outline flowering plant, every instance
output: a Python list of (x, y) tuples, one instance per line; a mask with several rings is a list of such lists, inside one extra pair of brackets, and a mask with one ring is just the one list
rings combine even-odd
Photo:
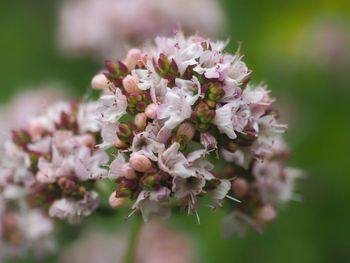
[[(196, 216), (199, 223), (198, 207), (204, 204), (214, 210), (222, 208), (229, 211), (223, 222), (226, 235), (243, 235), (249, 225), (261, 232), (265, 224), (275, 220), (278, 205), (294, 198), (293, 190), (294, 180), (300, 176), (300, 171), (287, 167), (289, 151), (281, 136), (288, 126), (277, 123), (278, 114), (273, 107), (273, 99), (265, 85), (254, 85), (250, 83), (251, 72), (243, 61), (239, 51), (234, 54), (224, 52), (227, 42), (214, 41), (198, 36), (186, 37), (180, 31), (172, 38), (156, 38), (154, 46), (130, 50), (123, 61), (106, 60), (106, 69), (92, 79), (92, 88), (103, 91), (97, 102), (60, 102), (50, 107), (44, 115), (32, 119), (27, 128), (14, 131), (12, 138), (3, 145), (0, 167), (0, 212), (3, 219), (8, 211), (24, 211), (19, 208), (36, 209), (50, 222), (50, 218), (66, 219), (71, 223), (76, 223), (96, 210), (99, 204), (96, 183), (102, 180), (109, 180), (116, 184), (115, 191), (110, 194), (109, 202), (112, 208), (131, 205), (131, 215), (140, 212), (145, 222), (154, 217), (168, 218), (173, 210)], [(50, 228), (48, 223), (46, 229), (37, 232), (46, 234)], [(7, 227), (2, 220), (0, 225)]]

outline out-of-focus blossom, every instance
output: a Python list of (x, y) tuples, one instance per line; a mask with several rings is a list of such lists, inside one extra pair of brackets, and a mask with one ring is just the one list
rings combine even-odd
[(28, 255), (30, 253), (38, 259), (41, 259), (56, 251), (56, 243), (54, 239), (54, 225), (51, 219), (49, 219), (40, 209), (26, 209), (19, 211), (12, 211), (7, 208), (0, 213), (0, 260)]
[(142, 0), (69, 0), (65, 0), (62, 5), (59, 18), (60, 24), (58, 38), (60, 44), (62, 48), (66, 53), (78, 55), (87, 53), (94, 56), (99, 55), (104, 57), (109, 56), (120, 56), (126, 51), (126, 45), (133, 44), (139, 44), (160, 34), (170, 34), (180, 24), (185, 31), (191, 33), (199, 32), (205, 35), (211, 35), (216, 34), (221, 31), (223, 23), (223, 13), (218, 3), (214, 0), (193, 0), (189, 1), (181, 0)]
[(59, 260), (60, 263), (93, 263), (101, 261), (105, 263), (122, 263), (125, 258), (128, 244), (127, 232), (105, 232), (101, 230), (93, 229), (89, 229), (82, 234), (79, 239), (72, 244), (64, 250), (63, 249), (62, 255)]
[(36, 116), (45, 112), (48, 106), (55, 102), (64, 97), (63, 92), (56, 88), (52, 87), (43, 87), (36, 90), (31, 90), (22, 92), (13, 99), (7, 104), (0, 106), (0, 124), (1, 128), (0, 135), (0, 144), (2, 144), (6, 139), (10, 137), (10, 131), (13, 129), (18, 129), (25, 128), (28, 124), (31, 119)]
[(162, 263), (166, 258), (166, 262), (173, 263), (177, 263), (181, 262), (184, 263), (197, 262), (194, 252), (194, 247), (190, 239), (183, 235), (177, 232), (163, 224), (155, 221), (151, 221), (143, 226), (140, 235), (137, 246), (135, 262), (138, 263)]
[(48, 108), (44, 114), (31, 118), (27, 125), (18, 130), (12, 131), (12, 138), (6, 141), (0, 161), (0, 180), (1, 194), (5, 197), (22, 196), (27, 206), (34, 207), (49, 207), (49, 216), (67, 220), (71, 223), (77, 222), (81, 218), (90, 215), (99, 205), (98, 196), (93, 187), (95, 181), (106, 176), (108, 172), (102, 167), (109, 162), (109, 157), (105, 152), (96, 148), (96, 144), (100, 127), (97, 117), (97, 107), (96, 103), (57, 102)]

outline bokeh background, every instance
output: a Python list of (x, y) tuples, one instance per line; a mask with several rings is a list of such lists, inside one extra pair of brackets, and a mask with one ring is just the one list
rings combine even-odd
[[(276, 222), (268, 226), (264, 234), (260, 235), (252, 232), (243, 239), (236, 238), (222, 239), (220, 228), (221, 213), (208, 214), (204, 211), (200, 211), (202, 223), (199, 227), (193, 218), (173, 217), (169, 223), (195, 241), (199, 262), (209, 263), (214, 262), (300, 262), (348, 262), (350, 254), (350, 142), (350, 0), (325, 0), (289, 1), (267, 0), (261, 1), (221, 0), (227, 17), (226, 35), (230, 36), (231, 40), (228, 50), (235, 51), (240, 41), (247, 65), (253, 70), (253, 78), (255, 82), (265, 81), (273, 91), (281, 110), (281, 119), (287, 121), (290, 126), (287, 138), (293, 151), (292, 165), (307, 171), (306, 177), (299, 182), (297, 191), (302, 195), (303, 202), (292, 202), (280, 213)], [(56, 45), (57, 12), (59, 4), (59, 0), (0, 0), (0, 104), (4, 103), (25, 89), (39, 87), (42, 83), (53, 82), (62, 82), (72, 96), (81, 96), (88, 91), (91, 77), (99, 70), (102, 64), (87, 57), (69, 58), (62, 55)], [(124, 223), (119, 214), (112, 217), (92, 217), (84, 224), (93, 225), (103, 222), (105, 227), (115, 227)], [(64, 241), (75, 235), (73, 229), (68, 230), (59, 237)], [(22, 259), (11, 262), (34, 262), (29, 259)], [(46, 262), (56, 262), (56, 255)]]

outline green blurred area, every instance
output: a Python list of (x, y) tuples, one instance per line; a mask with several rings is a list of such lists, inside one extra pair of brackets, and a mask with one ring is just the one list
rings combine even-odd
[[(252, 232), (244, 239), (234, 238), (226, 240), (222, 239), (220, 229), (221, 212), (213, 214), (200, 210), (202, 224), (198, 227), (195, 218), (174, 217), (171, 222), (197, 242), (201, 262), (294, 262), (318, 262), (348, 262), (350, 250), (350, 155), (349, 151), (350, 117), (350, 0), (287, 1), (267, 0), (262, 1), (222, 0), (228, 19), (227, 33), (231, 38), (230, 51), (234, 51), (238, 46), (237, 42), (242, 42), (241, 50), (249, 67), (253, 69), (253, 82), (265, 81), (274, 92), (274, 96), (278, 98), (282, 120), (289, 121), (290, 127), (287, 137), (293, 151), (292, 165), (307, 171), (307, 176), (299, 182), (298, 192), (303, 196), (303, 202), (291, 202), (280, 213), (276, 222), (268, 227), (262, 236)], [(63, 58), (55, 44), (55, 35), (58, 1), (22, 0), (0, 1), (0, 73), (0, 103), (4, 102), (25, 87), (34, 87), (49, 81), (63, 80), (71, 93), (78, 96), (87, 91), (91, 77), (101, 67), (87, 58), (77, 59)], [(91, 218), (86, 224), (96, 224), (104, 218)], [(123, 224), (124, 220), (118, 215), (113, 222)], [(16, 262), (30, 262), (24, 260)]]

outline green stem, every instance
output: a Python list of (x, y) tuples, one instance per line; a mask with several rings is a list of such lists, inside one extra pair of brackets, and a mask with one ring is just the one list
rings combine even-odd
[(140, 234), (141, 229), (143, 224), (143, 221), (139, 218), (135, 217), (132, 226), (130, 234), (128, 247), (126, 253), (124, 263), (134, 263), (135, 261), (136, 251)]

